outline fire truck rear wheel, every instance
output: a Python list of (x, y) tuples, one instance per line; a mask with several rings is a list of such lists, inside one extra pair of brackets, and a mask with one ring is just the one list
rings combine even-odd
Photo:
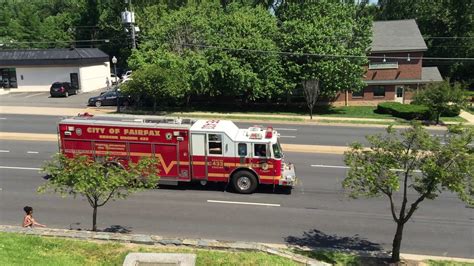
[(248, 171), (239, 171), (233, 175), (232, 182), (233, 186), (236, 191), (237, 192), (243, 194), (250, 194), (254, 192), (258, 185), (258, 183), (257, 179), (254, 174)]

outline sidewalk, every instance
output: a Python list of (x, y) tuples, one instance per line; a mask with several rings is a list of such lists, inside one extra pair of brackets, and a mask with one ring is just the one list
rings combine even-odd
[(462, 118), (468, 121), (466, 124), (474, 125), (474, 115), (470, 113), (463, 110), (460, 111), (462, 112), (458, 115)]
[[(93, 241), (113, 241), (146, 245), (169, 246), (184, 246), (196, 248), (233, 250), (248, 251), (260, 251), (284, 257), (306, 265), (317, 265), (326, 266), (330, 264), (312, 259), (307, 257), (290, 252), (291, 249), (297, 247), (284, 244), (276, 244), (236, 241), (237, 242), (227, 241), (222, 241), (211, 239), (167, 238), (155, 235), (133, 234), (128, 234), (104, 232), (81, 231), (73, 230), (45, 228), (25, 228), (17, 226), (0, 225), (0, 232), (16, 233), (49, 237), (60, 237), (78, 239)], [(427, 260), (449, 261), (469, 263), (474, 263), (474, 259), (436, 256), (415, 254), (401, 254), (401, 258), (421, 263)], [(360, 251), (330, 249), (329, 248), (324, 250), (333, 251), (350, 252), (360, 255), (358, 256), (389, 258), (389, 253), (382, 251)], [(302, 247), (305, 250), (312, 250), (307, 248)]]

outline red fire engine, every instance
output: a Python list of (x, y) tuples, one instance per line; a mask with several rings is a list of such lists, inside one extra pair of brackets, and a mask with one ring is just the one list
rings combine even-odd
[(154, 156), (159, 162), (160, 183), (200, 181), (203, 185), (208, 182), (230, 182), (238, 193), (252, 193), (259, 184), (268, 184), (291, 187), (295, 185), (296, 178), (293, 164), (284, 162), (283, 153), (278, 138), (278, 134), (272, 127), (264, 128), (256, 126), (245, 129), (239, 129), (233, 122), (225, 120), (197, 120), (173, 118), (160, 118), (149, 116), (133, 116), (129, 115), (115, 116), (93, 116), (86, 113), (75, 117), (64, 119), (58, 124), (58, 131), (60, 142), (60, 152), (70, 157), (78, 154), (90, 156), (96, 159), (106, 157), (124, 165), (129, 161), (137, 162), (140, 158)]

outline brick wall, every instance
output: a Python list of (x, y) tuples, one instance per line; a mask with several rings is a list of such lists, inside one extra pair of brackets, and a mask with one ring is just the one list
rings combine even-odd
[[(398, 69), (368, 69), (368, 65), (366, 68), (367, 72), (365, 76), (365, 80), (386, 80), (409, 79), (421, 79), (422, 67), (422, 59), (415, 59), (415, 58), (424, 56), (422, 52), (418, 52), (416, 53), (410, 53), (410, 61), (407, 61), (408, 53), (396, 53), (374, 54), (370, 54), (373, 56), (378, 56), (383, 57), (384, 55), (387, 57), (401, 57), (405, 59), (393, 59), (387, 58), (385, 63), (398, 63)], [(378, 59), (370, 59), (370, 63), (383, 64), (383, 58)]]

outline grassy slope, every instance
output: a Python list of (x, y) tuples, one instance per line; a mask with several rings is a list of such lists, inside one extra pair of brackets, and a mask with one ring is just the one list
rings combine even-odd
[(7, 233), (0, 233), (0, 265), (66, 265), (70, 266), (75, 265), (122, 265), (125, 256), (130, 252), (155, 252), (192, 253), (197, 254), (197, 260), (196, 265), (297, 265), (294, 261), (260, 252), (226, 252), (200, 249), (182, 248), (174, 248), (142, 247), (135, 245), (129, 245), (114, 243), (101, 243), (55, 238), (50, 238)]

